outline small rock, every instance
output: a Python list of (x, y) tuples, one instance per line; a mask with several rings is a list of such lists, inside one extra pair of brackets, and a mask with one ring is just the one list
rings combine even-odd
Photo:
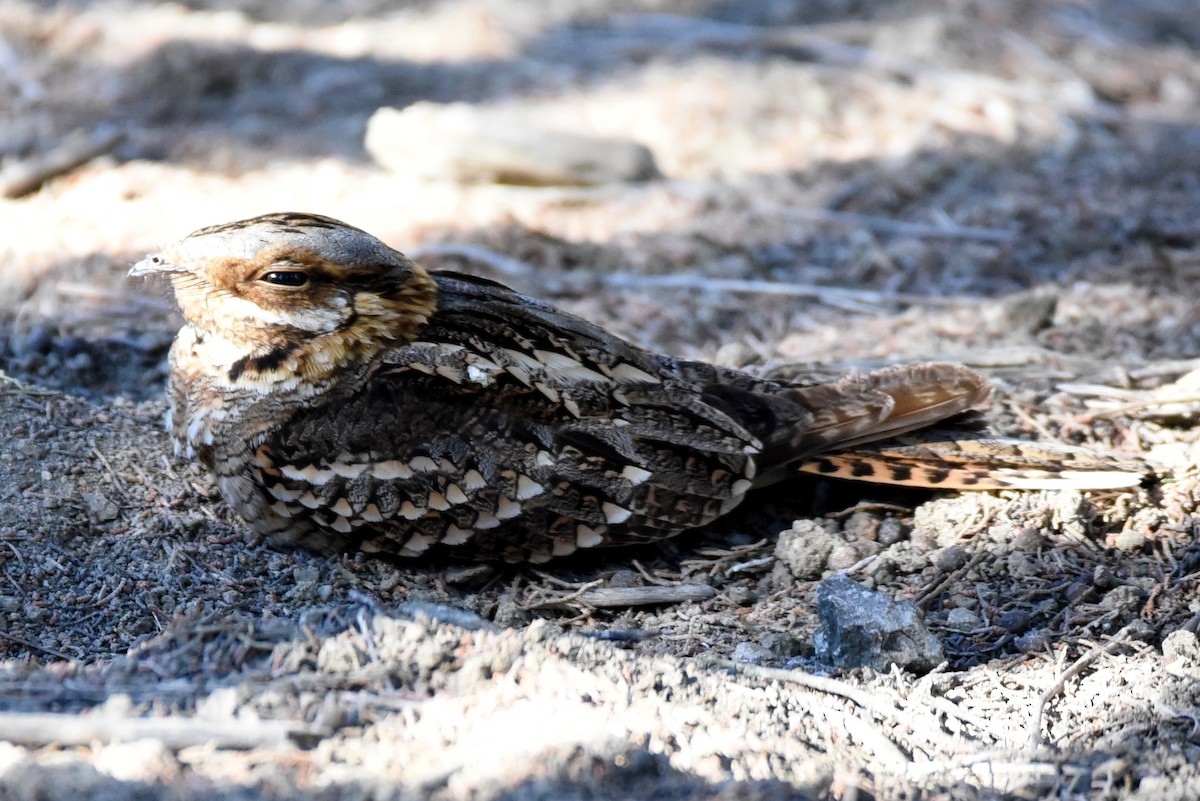
[(1067, 599), (1072, 603), (1077, 603), (1082, 602), (1089, 603), (1095, 601), (1097, 596), (1096, 590), (1087, 580), (1081, 579), (1075, 579), (1066, 589), (1065, 594)]
[(1180, 629), (1171, 633), (1163, 640), (1162, 649), (1165, 670), (1171, 675), (1190, 680), (1194, 682), (1200, 682), (1200, 643), (1196, 634), (1185, 629)]
[(1027, 631), (1032, 621), (1031, 617), (1025, 610), (1014, 609), (1003, 613), (997, 621), (997, 625), (1014, 634), (1021, 634)]
[(1142, 549), (1146, 542), (1146, 536), (1144, 532), (1140, 530), (1132, 528), (1127, 528), (1118, 533), (1113, 541), (1113, 546), (1124, 552), (1129, 553)]
[(880, 672), (887, 672), (893, 664), (914, 672), (927, 672), (945, 660), (944, 651), (939, 640), (928, 630), (917, 607), (909, 601), (895, 601), (879, 593), (867, 590), (841, 574), (820, 582), (816, 592), (820, 628), (813, 640), (818, 658), (830, 664), (845, 668), (868, 666)]
[(95, 753), (94, 764), (97, 769), (123, 782), (152, 783), (160, 778), (165, 768), (175, 763), (174, 756), (160, 740), (145, 738), (129, 742), (117, 742), (102, 747)]
[(857, 564), (863, 558), (859, 551), (851, 545), (847, 543), (839, 543), (833, 547), (829, 554), (826, 564), (829, 569), (836, 571), (845, 570)]
[(976, 613), (969, 609), (960, 607), (950, 610), (947, 616), (947, 624), (958, 629), (969, 630), (974, 629), (979, 627), (982, 621)]
[(749, 664), (760, 664), (771, 661), (775, 658), (775, 654), (766, 648), (756, 643), (744, 641), (738, 644), (735, 648), (732, 657), (734, 661)]
[(492, 622), (499, 626), (511, 628), (518, 628), (529, 623), (531, 614), (520, 606), (512, 597), (506, 594), (500, 598), (492, 615)]
[(877, 541), (884, 546), (890, 546), (900, 541), (904, 538), (905, 532), (903, 525), (898, 518), (889, 517), (881, 521), (879, 527), (877, 534)]
[(786, 632), (770, 633), (761, 638), (760, 644), (778, 657), (792, 657), (802, 655), (809, 650), (806, 642)]
[(1102, 590), (1106, 590), (1115, 587), (1120, 583), (1118, 579), (1111, 569), (1106, 565), (1097, 565), (1093, 572), (1092, 581), (1093, 585)]
[(1050, 646), (1052, 640), (1044, 630), (1038, 629), (1026, 633), (1019, 636), (1014, 639), (1014, 643), (1018, 650), (1025, 654), (1034, 653), (1045, 653)]
[(608, 579), (607, 586), (617, 588), (627, 588), (636, 586), (640, 586), (643, 582), (639, 574), (632, 570), (622, 569), (614, 572)]
[(1027, 526), (1020, 529), (1012, 539), (1013, 547), (1020, 551), (1028, 553), (1036, 553), (1046, 546), (1046, 540), (1041, 531), (1035, 528)]
[(586, 186), (610, 183), (653, 180), (662, 177), (651, 151), (645, 145), (626, 139), (597, 137), (583, 130), (571, 131), (499, 109), (487, 109), (467, 104), (440, 104), (420, 101), (401, 109), (381, 107), (368, 120), (364, 144), (368, 152), (384, 167), (409, 174), (468, 183), (499, 183), (538, 186)]
[(1145, 597), (1144, 593), (1136, 587), (1128, 585), (1116, 586), (1109, 591), (1100, 600), (1097, 606), (1101, 609), (1129, 614), (1139, 612), (1143, 606)]
[(847, 537), (853, 540), (876, 540), (880, 522), (877, 516), (868, 512), (854, 512), (845, 522), (843, 529)]
[(92, 515), (97, 522), (109, 522), (118, 518), (120, 511), (119, 506), (101, 492), (86, 492), (81, 495)]
[(796, 520), (790, 530), (781, 533), (775, 550), (776, 564), (783, 567), (792, 578), (804, 581), (818, 579), (826, 568), (828, 558), (835, 545), (840, 544), (840, 540), (826, 529), (820, 522), (813, 520)]
[(727, 600), (739, 606), (746, 606), (752, 604), (755, 600), (753, 592), (748, 587), (739, 585), (728, 588), (725, 594)]
[(937, 568), (945, 573), (950, 573), (956, 571), (968, 563), (969, 555), (961, 545), (951, 545), (940, 549), (934, 553), (932, 561)]

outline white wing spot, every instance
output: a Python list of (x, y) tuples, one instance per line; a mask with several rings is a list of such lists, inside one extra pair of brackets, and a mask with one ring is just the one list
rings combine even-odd
[(275, 498), (280, 501), (294, 501), (298, 499), (301, 493), (299, 490), (292, 490), (280, 485), (268, 487), (268, 492)]
[(470, 499), (457, 484), (449, 484), (445, 492), (445, 497), (448, 502), (455, 505), (467, 503)]
[(577, 547), (575, 543), (563, 538), (555, 538), (552, 547), (552, 556), (566, 556), (576, 551)]
[(435, 371), (433, 367), (422, 362), (412, 362), (405, 366), (409, 369), (429, 375), (433, 375)]
[(293, 517), (298, 508), (281, 502), (275, 502), (268, 507), (279, 516), (289, 518)]
[(569, 397), (563, 397), (562, 402), (563, 406), (574, 418), (581, 418), (581, 411), (577, 402), (573, 399)]
[(433, 472), (437, 470), (438, 464), (432, 459), (425, 456), (418, 456), (410, 460), (408, 465), (412, 470), (420, 472)]
[(477, 517), (474, 523), (474, 528), (478, 530), (484, 530), (494, 528), (500, 526), (500, 520), (493, 514), (485, 512), (480, 512)]
[(515, 501), (504, 496), (500, 496), (495, 514), (496, 518), (501, 520), (510, 519), (517, 516), (521, 513), (521, 505)]
[(366, 522), (381, 522), (383, 519), (382, 515), (377, 505), (373, 503), (366, 506), (360, 515), (361, 519)]
[(535, 460), (535, 464), (542, 466), (552, 466), (556, 463), (554, 457), (547, 451), (543, 450), (539, 450), (536, 455)]
[(348, 519), (343, 516), (339, 516), (331, 523), (330, 528), (341, 533), (349, 533), (352, 531), (352, 527)]
[(732, 483), (729, 491), (734, 495), (741, 495), (748, 491), (752, 487), (752, 482), (747, 479), (740, 479)]
[(311, 491), (306, 492), (298, 498), (299, 503), (305, 507), (311, 509), (315, 509), (321, 506), (321, 503)]
[(600, 545), (604, 540), (602, 531), (583, 524), (579, 524), (576, 529), (576, 545), (580, 548), (588, 548)]
[(534, 387), (540, 391), (547, 398), (554, 403), (559, 403), (561, 399), (558, 390), (543, 382), (535, 382)]
[(330, 467), (335, 474), (343, 478), (354, 479), (358, 477), (367, 469), (368, 465), (363, 463), (354, 463), (347, 461), (342, 461), (340, 456)]
[(629, 481), (632, 485), (637, 486), (645, 482), (653, 476), (651, 472), (633, 465), (629, 465), (624, 468), (621, 473), (622, 477)]
[(301, 469), (297, 468), (292, 465), (284, 465), (280, 467), (280, 471), (284, 476), (289, 478), (318, 486), (323, 485), (333, 478), (334, 474), (333, 470), (324, 470), (311, 465)]
[(401, 505), (398, 514), (408, 520), (417, 520), (424, 516), (426, 510), (418, 508), (410, 501), (406, 500)]
[(351, 517), (353, 512), (348, 502), (345, 498), (340, 498), (329, 510), (343, 517)]
[(518, 477), (517, 484), (517, 491), (515, 497), (519, 500), (524, 500), (538, 496), (545, 492), (545, 487), (528, 476), (522, 474)]
[(397, 460), (388, 460), (373, 464), (370, 469), (373, 476), (381, 480), (404, 479), (410, 478), (414, 472), (405, 464)]
[(518, 380), (522, 384), (529, 387), (531, 383), (530, 375), (528, 371), (521, 367), (516, 365), (508, 365), (506, 369), (508, 373)]
[(440, 511), (445, 511), (450, 509), (451, 505), (443, 494), (436, 492), (431, 492), (428, 499), (428, 508)]
[(475, 531), (461, 528), (451, 523), (441, 541), (445, 545), (460, 545), (466, 543), (473, 535)]
[(610, 502), (606, 502), (602, 504), (602, 511), (604, 512), (607, 522), (611, 524), (617, 524), (622, 523), (629, 519), (632, 515), (631, 511)]
[(484, 488), (488, 485), (481, 474), (478, 470), (470, 469), (464, 475), (462, 481), (462, 486), (465, 491), (470, 492), (476, 491)]
[(533, 351), (533, 356), (541, 365), (554, 370), (570, 369), (583, 366), (579, 361), (565, 354), (555, 351), (550, 351), (537, 349)]
[(402, 547), (402, 553), (405, 555), (414, 556), (424, 553), (434, 541), (431, 537), (420, 534), (414, 534), (405, 543)]
[(622, 363), (611, 369), (612, 376), (615, 380), (621, 383), (644, 383), (657, 384), (661, 383), (661, 379), (631, 364), (626, 363)]

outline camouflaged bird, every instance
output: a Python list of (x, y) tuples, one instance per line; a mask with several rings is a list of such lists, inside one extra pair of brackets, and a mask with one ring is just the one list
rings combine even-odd
[(981, 406), (990, 392), (985, 378), (962, 367), (924, 362), (809, 386), (773, 382), (738, 371), (646, 351), (553, 306), (482, 278), (449, 272), (432, 274), (366, 232), (323, 216), (285, 212), (202, 229), (132, 267), (131, 275), (169, 275), (186, 323), (172, 346), (168, 425), (178, 449), (199, 459), (213, 472), (224, 500), (273, 544), (329, 549), (354, 548), (413, 557), (435, 548), (470, 558), (541, 562), (587, 548), (652, 541), (707, 524), (735, 508), (752, 488), (782, 480), (798, 470), (902, 484), (949, 488), (1060, 485), (1111, 487), (1137, 484), (1137, 469), (1061, 448), (1047, 461), (1011, 441), (970, 445), (948, 458), (925, 444), (888, 443), (872, 451), (852, 449), (921, 429)]

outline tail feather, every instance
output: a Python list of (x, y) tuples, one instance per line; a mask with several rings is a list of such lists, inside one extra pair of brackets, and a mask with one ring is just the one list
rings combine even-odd
[(1154, 473), (1153, 468), (1141, 459), (1064, 445), (997, 438), (963, 440), (941, 433), (946, 438), (938, 440), (939, 432), (929, 432), (922, 444), (882, 443), (878, 446), (825, 454), (794, 464), (795, 470), (825, 476), (893, 485), (956, 490), (1037, 489), (1064, 489), (1097, 490), (1137, 487)]
[(1141, 460), (1064, 445), (974, 436), (963, 426), (934, 428), (941, 423), (979, 409), (987, 401), (991, 387), (983, 376), (961, 366), (933, 363), (897, 366), (824, 384), (786, 388), (781, 395), (806, 410), (808, 421), (790, 431), (782, 431), (767, 442), (763, 452), (770, 456), (761, 484), (778, 480), (791, 470), (878, 483), (944, 489), (1112, 489), (1138, 486), (1155, 471)]
[(960, 366), (933, 362), (891, 367), (867, 374), (854, 375), (832, 383), (786, 389), (784, 396), (808, 410), (812, 421), (792, 432), (782, 432), (788, 438), (786, 458), (790, 461), (825, 450), (849, 448), (915, 431), (977, 408), (986, 403), (991, 390), (987, 380), (980, 374)]

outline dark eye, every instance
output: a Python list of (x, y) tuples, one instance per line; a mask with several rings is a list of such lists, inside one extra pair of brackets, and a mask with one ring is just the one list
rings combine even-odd
[(306, 273), (297, 271), (272, 271), (262, 275), (259, 280), (275, 285), (291, 287), (297, 287), (305, 285), (308, 281), (308, 277)]

